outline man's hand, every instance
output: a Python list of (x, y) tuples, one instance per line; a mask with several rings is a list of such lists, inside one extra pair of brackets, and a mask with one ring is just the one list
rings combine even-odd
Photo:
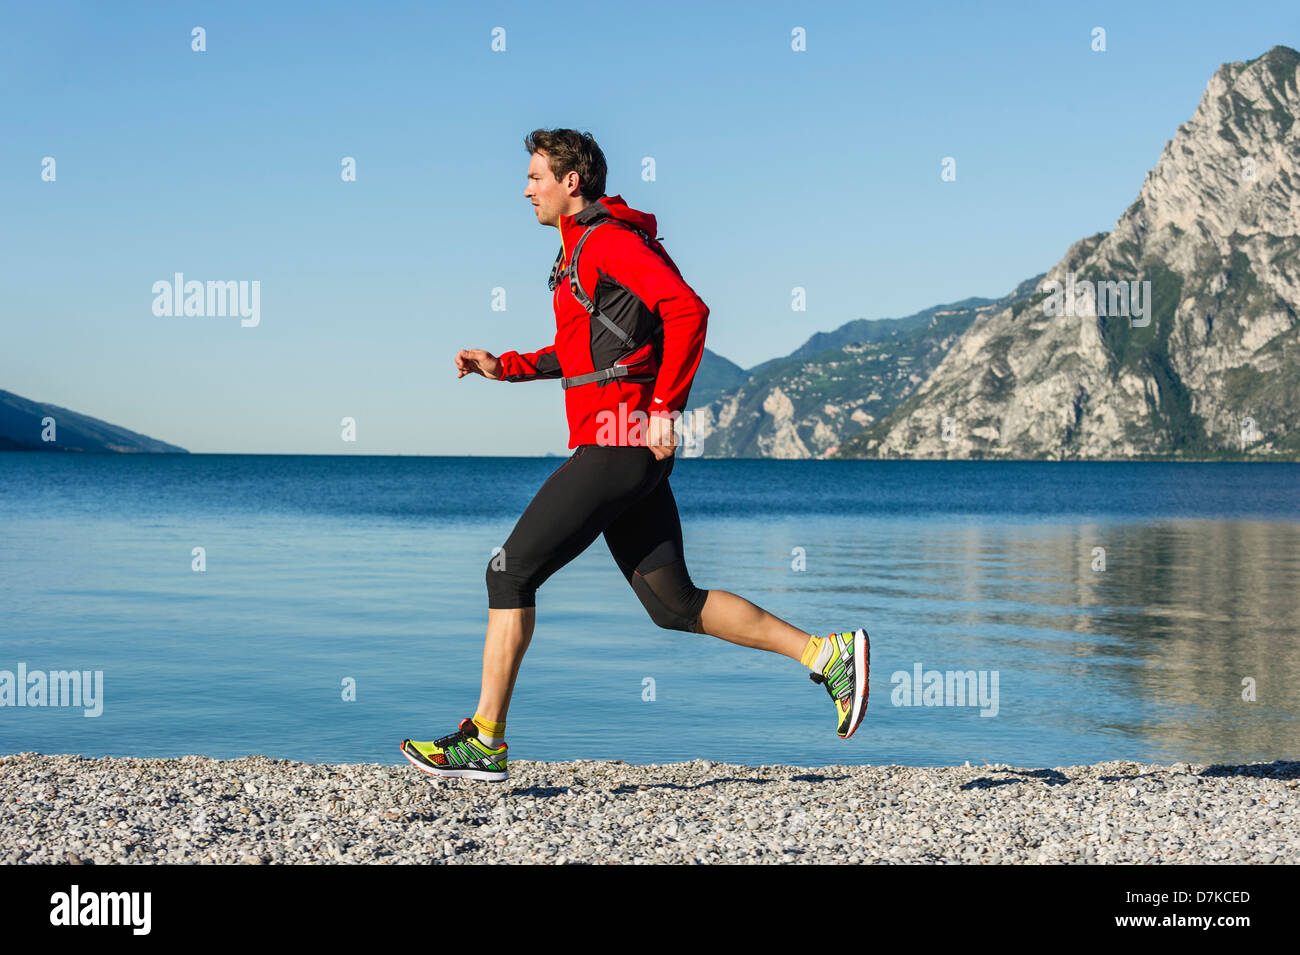
[(672, 455), (675, 451), (677, 444), (674, 429), (674, 420), (670, 417), (652, 415), (649, 420), (647, 435), (647, 444), (657, 460), (662, 460)]
[(502, 362), (490, 353), (481, 349), (466, 349), (459, 351), (455, 358), (455, 364), (458, 370), (458, 379), (470, 373), (477, 373), (488, 379), (499, 380), (503, 370)]

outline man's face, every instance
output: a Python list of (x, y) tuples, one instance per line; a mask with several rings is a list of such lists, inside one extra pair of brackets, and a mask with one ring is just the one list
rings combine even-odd
[[(539, 151), (531, 155), (528, 170), (528, 185), (524, 195), (535, 205), (538, 223), (558, 227), (559, 216), (563, 214), (571, 214), (573, 199), (569, 194), (570, 190), (555, 178), (548, 164), (545, 154)], [(576, 183), (576, 176), (572, 174), (565, 179), (572, 178)]]

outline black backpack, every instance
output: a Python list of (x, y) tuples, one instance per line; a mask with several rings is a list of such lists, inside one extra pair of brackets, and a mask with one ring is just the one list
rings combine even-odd
[[(661, 317), (643, 341), (638, 342), (595, 306), (582, 288), (578, 278), (578, 263), (581, 250), (586, 240), (597, 227), (609, 223), (636, 233), (676, 272), (676, 267), (657, 243), (647, 232), (627, 222), (611, 217), (604, 217), (587, 228), (577, 242), (567, 268), (563, 267), (564, 250), (562, 246), (551, 271), (549, 286), (551, 292), (567, 277), (572, 295), (583, 305), (590, 317), (600, 321), (623, 342), (627, 349), (623, 357), (627, 357), (661, 334), (663, 326)], [(655, 375), (629, 375), (628, 368), (617, 363), (611, 367), (585, 374), (561, 379), (563, 389), (595, 382), (603, 383), (618, 378), (633, 382), (655, 381)]]

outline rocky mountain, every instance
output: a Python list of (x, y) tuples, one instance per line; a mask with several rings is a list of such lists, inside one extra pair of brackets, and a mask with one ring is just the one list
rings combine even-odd
[[(187, 453), (184, 449), (97, 419), (53, 405), (35, 402), (4, 390), (0, 390), (0, 451), (28, 450), (49, 451)], [(54, 440), (43, 440), (44, 434), (51, 434)], [(47, 421), (50, 417), (54, 420), (52, 432)]]
[(1300, 457), (1300, 75), (1300, 52), (1279, 45), (1253, 61), (1224, 64), (1213, 75), (1193, 116), (1175, 132), (1133, 203), (1110, 231), (1077, 241), (1028, 296), (977, 316), (921, 385), (889, 415), (842, 444), (838, 456), (1049, 459)]
[(1001, 300), (975, 298), (933, 307), (904, 318), (852, 321), (833, 331), (816, 333), (790, 355), (765, 362), (740, 373), (740, 380), (715, 396), (705, 392), (697, 399), (698, 385), (692, 387), (689, 408), (691, 433), (703, 457), (826, 457), (846, 438), (893, 411), (932, 372), (947, 351), (979, 314), (1000, 308), (1034, 291), (1032, 279)]

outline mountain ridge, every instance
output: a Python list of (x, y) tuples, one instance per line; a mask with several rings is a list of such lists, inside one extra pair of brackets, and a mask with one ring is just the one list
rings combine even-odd
[[(1300, 428), (1295, 416), (1300, 397), (1300, 52), (1277, 45), (1252, 61), (1223, 64), (1215, 71), (1192, 118), (1180, 125), (1113, 230), (1075, 241), (1031, 296), (974, 321), (924, 383), (886, 419), (874, 422), (839, 448), (839, 457), (1217, 460), (1235, 458), (1300, 459)], [(1087, 292), (1079, 318), (1050, 314), (1054, 288), (1070, 283)], [(1116, 288), (1132, 296), (1149, 289), (1145, 317), (1114, 308)]]
[[(189, 453), (186, 449), (57, 405), (33, 401), (0, 388), (0, 451), (37, 451), (141, 453)], [(50, 433), (44, 420), (53, 417), (53, 440), (44, 440), (43, 434)]]

